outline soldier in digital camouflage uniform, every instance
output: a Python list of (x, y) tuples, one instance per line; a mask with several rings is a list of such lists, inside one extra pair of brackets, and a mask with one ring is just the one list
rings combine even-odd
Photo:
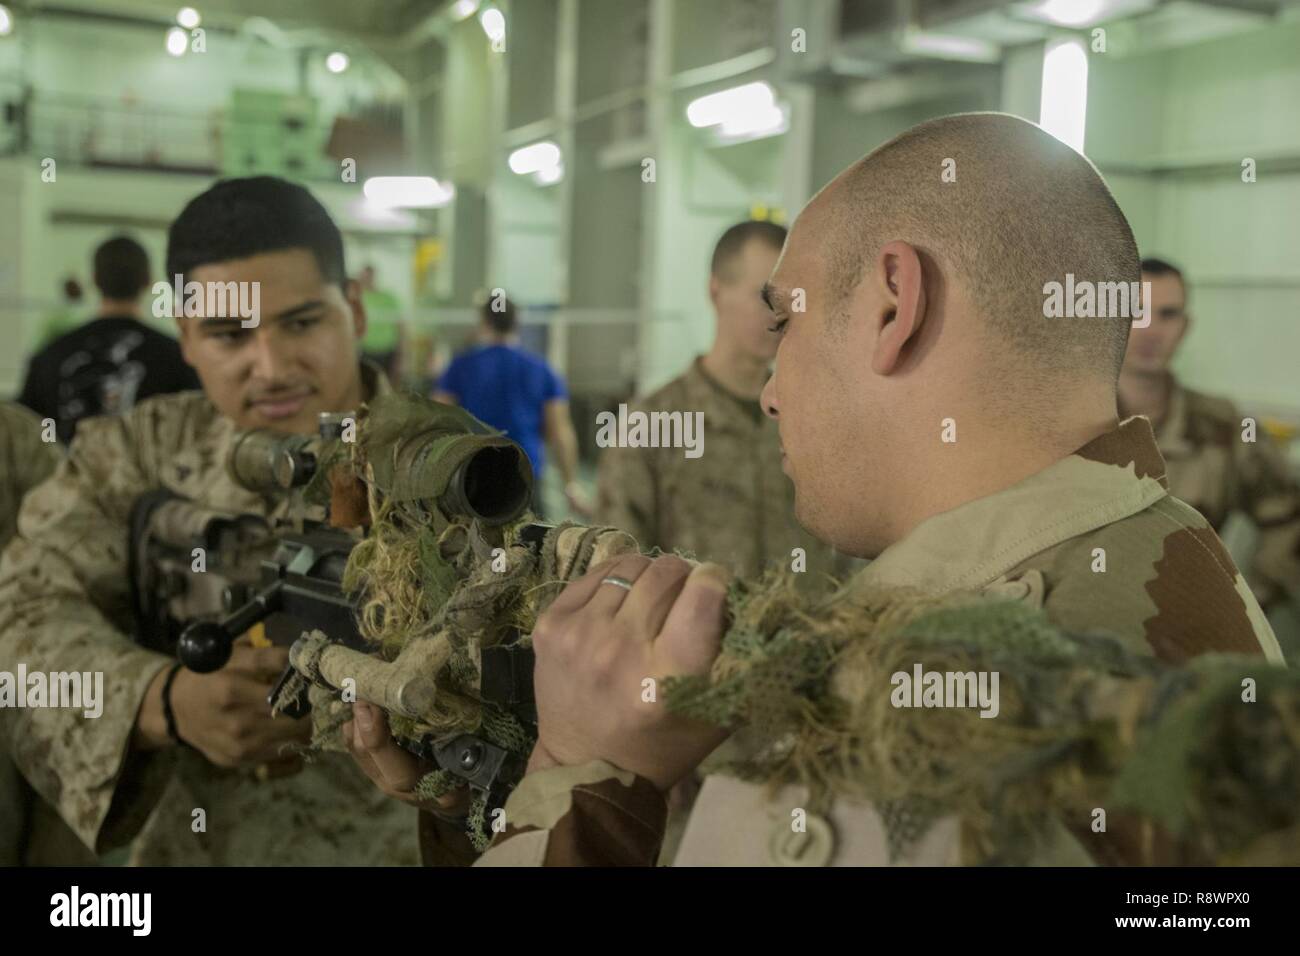
[(1151, 321), (1148, 327), (1133, 329), (1119, 385), (1121, 413), (1146, 415), (1153, 423), (1157, 443), (1166, 461), (1171, 492), (1195, 508), (1220, 532), (1234, 510), (1249, 516), (1260, 531), (1250, 563), (1243, 571), (1266, 612), (1285, 602), (1300, 603), (1300, 489), (1284, 456), (1261, 428), (1255, 427), (1254, 441), (1248, 441), (1243, 416), (1230, 400), (1197, 392), (1182, 385), (1168, 368), (1187, 331), (1186, 290), (1181, 271), (1167, 262), (1155, 258), (1142, 260), (1142, 280), (1151, 282)]
[(349, 410), (387, 386), (377, 371), (360, 366), (357, 343), (364, 331), (364, 313), (344, 274), (341, 236), (325, 211), (305, 189), (268, 177), (221, 182), (186, 206), (169, 234), (168, 274), (199, 282), (259, 282), (261, 313), (247, 329), (238, 317), (197, 316), (179, 319), (183, 355), (199, 374), (205, 390), (149, 399), (123, 417), (86, 420), (55, 475), (28, 494), (0, 571), (0, 660), (26, 663), (28, 671), (103, 671), (103, 716), (91, 720), (75, 709), (33, 708), (17, 713), (11, 756), (24, 776), (96, 853), (132, 841), (131, 860), (141, 864), (414, 864), (417, 860), (414, 812), (379, 795), (349, 760), (328, 756), (303, 766), (286, 748), (307, 740), (307, 721), (272, 720), (264, 698), (286, 659), (285, 648), (239, 647), (227, 668), (204, 676), (180, 669), (170, 687), (171, 721), (163, 704), (174, 660), (133, 643), (127, 547), (130, 509), (142, 492), (162, 488), (216, 509), (276, 516), (286, 507), (238, 487), (226, 473), (226, 454), (237, 428), (272, 427), (286, 432), (313, 433), (319, 412)]
[[(95, 859), (48, 804), (38, 799), (8, 757), (8, 732), (17, 719), (14, 711), (0, 711), (0, 804), (11, 809), (0, 824), (0, 865), (91, 865)], [(4, 403), (0, 405), (0, 552), (15, 533), (20, 504), (26, 492), (47, 478), (61, 459), (60, 447), (54, 438), (53, 421), (47, 429), (41, 419), (21, 406)]]
[[(761, 292), (785, 242), (786, 228), (772, 222), (748, 221), (730, 227), (717, 241), (711, 262), (710, 293), (716, 316), (716, 336), (708, 354), (696, 357), (684, 373), (652, 393), (629, 404), (629, 412), (702, 413), (702, 454), (689, 458), (681, 447), (610, 447), (604, 451), (598, 465), (597, 522), (629, 531), (644, 549), (659, 548), (718, 563), (742, 576), (754, 576), (770, 564), (784, 564), (801, 572), (801, 581), (815, 588), (825, 583), (825, 574), (846, 578), (859, 563), (833, 552), (799, 525), (793, 514), (794, 490), (782, 471), (780, 437), (774, 423), (764, 415), (757, 398), (768, 377), (777, 342)], [(698, 784), (693, 777), (673, 789), (665, 855), (670, 858)]]
[(628, 405), (628, 411), (703, 413), (703, 454), (688, 458), (681, 447), (610, 447), (603, 452), (598, 465), (597, 522), (629, 531), (645, 549), (675, 550), (721, 564), (742, 575), (754, 575), (772, 561), (790, 565), (798, 559), (793, 549), (802, 549), (809, 577), (848, 570), (849, 561), (835, 561), (827, 548), (800, 527), (793, 517), (793, 491), (782, 471), (780, 439), (775, 425), (763, 415), (757, 398), (768, 376), (778, 340), (767, 331), (771, 320), (759, 294), (780, 253), (787, 230), (775, 223), (752, 221), (734, 225), (719, 239), (712, 258), (710, 292), (717, 318), (716, 338), (708, 354), (697, 357), (680, 377)]
[[(1280, 663), (1281, 653), (1262, 611), (1207, 520), (1169, 493), (1163, 462), (1146, 419), (1118, 420), (1114, 395), (1130, 321), (1044, 319), (1043, 286), (1072, 274), (1128, 282), (1139, 279), (1139, 256), (1127, 223), (1091, 163), (1034, 125), (1003, 114), (968, 114), (923, 123), (875, 151), (820, 192), (797, 221), (766, 293), (785, 335), (763, 406), (779, 423), (800, 522), (842, 550), (875, 559), (848, 586), (909, 586), (940, 594), (960, 588), (1013, 597), (1043, 610), (1056, 627), (1112, 634), (1134, 651), (1176, 664), (1209, 651), (1230, 651)], [(540, 737), (525, 777), (505, 806), (506, 828), (479, 865), (653, 864), (666, 819), (663, 794), (717, 747), (724, 733), (641, 701), (643, 678), (708, 673), (720, 641), (726, 574), (714, 565), (691, 569), (678, 559), (634, 556), (601, 567), (562, 593), (533, 630)], [(960, 820), (942, 820), (900, 858), (891, 858), (879, 808), (839, 796), (791, 840), (791, 813), (807, 807), (807, 794), (790, 787), (772, 796), (754, 785), (713, 774), (704, 783), (675, 860), (679, 864), (828, 865), (969, 863)], [(1033, 863), (1079, 864), (1114, 859), (1107, 844), (1084, 828), (1063, 828), (1034, 852)], [(794, 288), (806, 290), (807, 310), (792, 314), (790, 299)], [(852, 686), (853, 673), (837, 673), (831, 687)], [(940, 177), (955, 162), (956, 182)]]

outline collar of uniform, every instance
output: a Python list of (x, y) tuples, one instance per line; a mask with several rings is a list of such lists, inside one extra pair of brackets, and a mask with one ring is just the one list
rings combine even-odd
[[(724, 420), (761, 425), (764, 417), (757, 399), (750, 401), (729, 391), (704, 368), (703, 356), (697, 356), (685, 374), (693, 402), (701, 407), (688, 410), (722, 411)], [(709, 415), (710, 427), (716, 427), (720, 424), (715, 415)]]
[(877, 585), (912, 586), (936, 592), (987, 586), (1027, 559), (1063, 541), (1140, 512), (1168, 494), (1163, 462), (1147, 418), (1133, 417), (1063, 459), (1008, 488), (926, 519), (902, 540), (887, 548), (862, 572), (864, 582)]
[(1157, 445), (1166, 457), (1181, 457), (1195, 450), (1188, 438), (1188, 393), (1176, 380), (1171, 378), (1168, 408), (1164, 419), (1156, 436)]

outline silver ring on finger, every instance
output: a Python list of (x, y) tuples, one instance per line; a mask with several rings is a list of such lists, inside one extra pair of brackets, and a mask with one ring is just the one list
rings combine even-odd
[(614, 576), (609, 576), (602, 579), (601, 584), (611, 584), (630, 591), (633, 587), (633, 583), (625, 578)]

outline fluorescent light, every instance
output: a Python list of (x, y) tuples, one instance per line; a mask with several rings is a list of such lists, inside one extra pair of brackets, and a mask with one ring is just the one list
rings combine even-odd
[(1088, 59), (1082, 40), (1068, 39), (1047, 45), (1043, 60), (1040, 124), (1044, 129), (1078, 151), (1083, 152), (1086, 122)]
[(564, 171), (561, 151), (556, 143), (549, 141), (540, 141), (513, 151), (508, 158), (508, 164), (512, 172), (521, 175), (532, 174), (535, 182), (541, 185), (552, 185), (562, 180)]
[(187, 50), (189, 42), (189, 36), (184, 30), (177, 27), (173, 27), (167, 31), (165, 44), (167, 52), (174, 57), (179, 57), (185, 54)]
[(374, 177), (367, 179), (363, 185), (363, 193), (366, 199), (380, 208), (434, 208), (446, 205), (455, 196), (453, 185), (440, 183), (432, 177), (425, 176), (391, 177)]
[(452, 6), (450, 12), (453, 19), (459, 22), (464, 20), (473, 15), (477, 10), (480, 4), (480, 0), (457, 0)]
[(349, 57), (344, 53), (337, 51), (328, 54), (325, 63), (328, 70), (332, 73), (338, 74), (344, 72), (348, 67), (350, 63)]
[(779, 106), (773, 106), (741, 116), (730, 117), (717, 126), (718, 135), (725, 140), (733, 140), (755, 139), (785, 132), (788, 127), (787, 115)]
[(687, 119), (693, 126), (702, 128), (726, 123), (734, 127), (762, 121), (770, 117), (770, 110), (775, 107), (775, 95), (771, 86), (765, 82), (759, 81), (700, 97), (690, 103), (687, 109)]
[(176, 18), (179, 25), (186, 29), (193, 29), (198, 27), (202, 21), (199, 13), (195, 8), (186, 6), (180, 9), (177, 14)]
[(560, 164), (562, 157), (559, 146), (552, 141), (542, 141), (513, 151), (508, 158), (510, 169), (517, 174), (524, 175), (555, 167)]
[(1062, 26), (1077, 27), (1091, 23), (1098, 18), (1106, 6), (1105, 0), (1044, 0), (1033, 8), (1034, 12), (1041, 17)]
[(358, 223), (379, 229), (392, 230), (398, 229), (411, 230), (418, 228), (419, 223), (415, 214), (407, 210), (382, 206), (362, 196), (358, 196), (346, 205), (346, 210)]
[(480, 22), (487, 36), (494, 42), (504, 39), (506, 31), (506, 24), (504, 16), (500, 10), (495, 8), (488, 8), (479, 15)]
[(534, 180), (541, 185), (552, 185), (561, 181), (564, 173), (564, 167), (562, 162), (557, 162), (555, 165), (542, 168), (536, 171), (534, 175)]
[(777, 104), (774, 90), (768, 83), (759, 81), (700, 97), (690, 103), (687, 108), (687, 119), (696, 128), (715, 127), (719, 138), (731, 142), (780, 134), (788, 128), (788, 114)]
[(5, 5), (0, 4), (0, 36), (7, 36), (12, 32), (13, 26), (13, 18), (11, 13)]
[(1000, 61), (1001, 51), (997, 45), (986, 40), (955, 35), (938, 34), (925, 31), (909, 30), (904, 33), (900, 46), (903, 52), (965, 62), (994, 63)]

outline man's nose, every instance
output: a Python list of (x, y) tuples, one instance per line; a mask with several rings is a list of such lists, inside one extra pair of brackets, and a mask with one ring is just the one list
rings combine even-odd
[(266, 328), (259, 328), (253, 335), (254, 363), (254, 376), (268, 382), (275, 382), (280, 379), (287, 366), (287, 362), (275, 337)]
[(776, 401), (775, 379), (776, 375), (775, 370), (765, 384), (760, 395), (760, 404), (764, 413), (770, 418), (775, 419), (779, 416)]

